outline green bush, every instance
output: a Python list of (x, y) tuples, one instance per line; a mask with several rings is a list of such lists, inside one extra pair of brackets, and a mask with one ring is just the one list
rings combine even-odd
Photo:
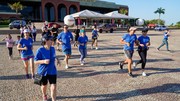
[(10, 20), (8, 19), (1, 19), (0, 21), (0, 25), (8, 25), (10, 22)]

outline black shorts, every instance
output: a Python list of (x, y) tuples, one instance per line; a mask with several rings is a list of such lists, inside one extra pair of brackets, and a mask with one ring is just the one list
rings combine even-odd
[(47, 76), (43, 76), (41, 82), (42, 85), (47, 85), (48, 82), (48, 80), (50, 84), (56, 84), (57, 79), (57, 75), (45, 75)]
[(92, 40), (94, 41), (98, 39), (97, 37), (93, 37)]

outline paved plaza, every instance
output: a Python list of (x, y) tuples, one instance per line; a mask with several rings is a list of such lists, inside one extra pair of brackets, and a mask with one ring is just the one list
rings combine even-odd
[[(170, 52), (166, 51), (166, 47), (165, 46), (160, 49), (160, 52), (155, 49), (161, 44), (163, 36), (163, 32), (155, 31), (149, 31), (148, 33), (151, 39), (151, 45), (147, 57), (148, 61), (146, 67), (146, 72), (148, 76), (143, 78), (141, 75), (141, 65), (138, 65), (136, 69), (133, 69), (133, 74), (135, 74), (135, 78), (132, 78), (127, 75), (127, 65), (125, 65), (123, 70), (120, 70), (118, 63), (126, 58), (123, 53), (123, 47), (120, 43), (120, 39), (126, 31), (116, 31), (113, 33), (104, 33), (100, 34), (99, 43), (99, 50), (90, 49), (91, 39), (90, 32), (86, 32), (89, 37), (88, 50), (88, 54), (85, 65), (81, 66), (79, 62), (79, 58), (80, 56), (77, 48), (73, 47), (72, 53), (72, 57), (69, 62), (71, 68), (65, 70), (63, 60), (64, 57), (61, 52), (57, 51), (57, 55), (61, 61), (61, 66), (57, 67), (58, 71), (57, 86), (57, 100), (60, 101), (180, 101), (180, 30), (172, 30), (170, 35), (169, 42)], [(4, 42), (0, 41), (0, 45), (0, 96), (0, 101), (42, 101), (40, 87), (33, 84), (33, 79), (25, 79), (25, 73), (22, 61), (21, 61), (17, 50), (15, 46), (13, 50), (14, 54), (13, 56), (13, 60), (8, 60), (8, 52)], [(34, 53), (40, 46), (40, 38), (41, 34), (39, 32), (37, 40), (34, 44)], [(137, 51), (135, 51), (133, 58), (134, 62), (140, 59)], [(2, 40), (6, 35), (2, 34), (4, 35), (0, 35), (0, 40)], [(142, 33), (138, 31), (136, 33), (138, 37)], [(12, 34), (14, 40), (18, 34)], [(48, 88), (48, 98), (50, 98), (50, 92)]]

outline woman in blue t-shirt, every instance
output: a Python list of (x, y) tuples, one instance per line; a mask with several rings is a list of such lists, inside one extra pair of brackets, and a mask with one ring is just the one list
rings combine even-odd
[(142, 66), (142, 76), (146, 76), (146, 73), (144, 71), (146, 63), (147, 51), (149, 48), (148, 48), (150, 45), (150, 40), (149, 36), (147, 36), (148, 29), (144, 28), (142, 31), (142, 35), (138, 38), (138, 40), (140, 44), (140, 46), (138, 48), (138, 52), (141, 59), (142, 60), (140, 60), (136, 63), (134, 62), (133, 64), (134, 68), (138, 65), (136, 64), (142, 63), (141, 68)]
[[(42, 38), (42, 44), (43, 46), (38, 49), (37, 49), (35, 57), (35, 64), (38, 64), (37, 73), (43, 75), (41, 82), (41, 88), (43, 95), (43, 101), (46, 100), (47, 100), (47, 96), (46, 92), (47, 88), (47, 84), (49, 81), (50, 85), (50, 88), (52, 101), (55, 101), (56, 99), (56, 86), (57, 74), (57, 70), (55, 64), (55, 57), (56, 59), (55, 49), (56, 48), (52, 47), (53, 37), (49, 35), (44, 35)], [(60, 62), (57, 59), (58, 63)]]
[(21, 39), (17, 46), (17, 49), (21, 51), (21, 61), (22, 59), (25, 67), (26, 77), (27, 79), (31, 77), (29, 76), (28, 71), (28, 60), (30, 60), (31, 71), (32, 77), (33, 79), (34, 77), (34, 61), (33, 46), (33, 42), (32, 38), (30, 38), (29, 34), (30, 36), (30, 31), (27, 29), (25, 29), (24, 32), (24, 38)]
[(81, 54), (80, 60), (80, 64), (83, 65), (84, 65), (84, 61), (85, 63), (84, 58), (86, 57), (87, 53), (87, 46), (88, 38), (85, 34), (85, 30), (80, 30), (80, 37), (78, 38), (78, 42), (79, 46), (78, 46), (80, 54)]
[(134, 44), (135, 42), (138, 46), (139, 45), (136, 34), (135, 35), (136, 28), (134, 27), (132, 27), (129, 29), (128, 30), (129, 33), (122, 35), (124, 36), (120, 39), (120, 43), (124, 45), (124, 49), (123, 49), (126, 59), (126, 60), (119, 63), (121, 69), (123, 69), (123, 65), (126, 64), (128, 64), (128, 74), (130, 77), (134, 77), (134, 74), (133, 76), (131, 67), (132, 63), (132, 59), (134, 51)]

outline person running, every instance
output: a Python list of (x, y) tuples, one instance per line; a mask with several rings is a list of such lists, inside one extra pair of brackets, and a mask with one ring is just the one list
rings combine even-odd
[(31, 73), (32, 80), (34, 77), (34, 61), (33, 46), (33, 42), (32, 38), (29, 37), (30, 32), (28, 31), (30, 30), (26, 29), (24, 31), (24, 38), (21, 39), (17, 46), (17, 49), (20, 50), (21, 50), (21, 58), (23, 62), (25, 67), (26, 77), (27, 79), (31, 77), (29, 76), (28, 72), (28, 62), (30, 59)]
[(138, 38), (138, 40), (140, 44), (140, 46), (138, 48), (138, 52), (141, 59), (142, 60), (140, 60), (137, 62), (133, 62), (133, 65), (135, 69), (137, 65), (141, 63), (142, 63), (141, 68), (142, 66), (142, 76), (146, 76), (145, 69), (144, 71), (146, 63), (147, 58), (146, 60), (147, 54), (147, 52), (149, 48), (148, 48), (150, 45), (150, 40), (149, 36), (147, 36), (148, 29), (146, 28), (145, 27), (142, 31), (142, 35)]
[(134, 52), (134, 44), (135, 42), (138, 46), (139, 45), (136, 34), (135, 35), (136, 28), (135, 27), (131, 27), (128, 31), (129, 31), (129, 33), (122, 35), (124, 36), (120, 39), (120, 43), (124, 45), (124, 50), (123, 48), (124, 52), (125, 56), (126, 56), (126, 60), (119, 63), (121, 69), (123, 69), (123, 65), (126, 64), (128, 64), (128, 74), (130, 77), (134, 77), (134, 75), (132, 73), (131, 67), (133, 54)]
[[(50, 32), (51, 32), (51, 36), (53, 36), (53, 41), (52, 45), (53, 45), (57, 42), (56, 41), (58, 34), (58, 29), (56, 24), (54, 24)], [(56, 45), (57, 50), (59, 50), (59, 44)]]
[(6, 38), (1, 41), (5, 41), (6, 43), (6, 47), (8, 48), (9, 54), (9, 59), (10, 61), (13, 57), (13, 52), (14, 40), (12, 38), (11, 34), (8, 34)]
[(78, 47), (78, 40), (80, 32), (80, 30), (78, 26), (78, 24), (75, 31), (74, 29), (74, 36), (75, 38), (74, 47)]
[(80, 60), (80, 64), (83, 65), (84, 65), (85, 61), (84, 59), (87, 55), (87, 46), (88, 38), (85, 34), (85, 30), (80, 30), (80, 37), (78, 39), (78, 44), (79, 44), (78, 48), (81, 55)]
[(37, 73), (42, 75), (43, 76), (41, 82), (41, 89), (42, 93), (43, 101), (47, 101), (47, 85), (49, 81), (51, 94), (52, 101), (56, 101), (56, 91), (57, 87), (56, 89), (57, 75), (57, 71), (55, 63), (55, 57), (59, 63), (59, 61), (56, 57), (56, 55), (54, 47), (52, 45), (53, 37), (49, 35), (49, 36), (45, 34), (42, 38), (42, 47), (38, 48), (36, 52), (35, 59), (35, 64), (38, 64)]
[(64, 60), (65, 62), (65, 68), (68, 69), (69, 68), (68, 65), (68, 60), (71, 56), (72, 51), (71, 50), (71, 44), (73, 41), (73, 37), (72, 33), (68, 30), (68, 26), (66, 25), (64, 25), (63, 30), (58, 36), (57, 39), (58, 39), (57, 42), (58, 43), (62, 45), (62, 49), (63, 53), (65, 56)]
[(169, 33), (169, 29), (166, 29), (164, 33), (164, 37), (162, 43), (157, 49), (159, 51), (162, 46), (166, 45), (166, 47), (167, 51), (171, 51), (169, 49), (168, 41)]
[[(20, 41), (20, 39), (21, 39), (19, 35), (18, 34), (17, 39), (15, 43), (16, 47)], [(18, 49), (19, 55), (21, 55), (21, 51), (19, 50)]]
[(96, 49), (97, 51), (98, 47), (98, 39), (99, 35), (98, 34), (97, 27), (95, 25), (94, 28), (92, 32), (92, 40), (91, 49), (93, 49), (93, 46), (95, 42)]

